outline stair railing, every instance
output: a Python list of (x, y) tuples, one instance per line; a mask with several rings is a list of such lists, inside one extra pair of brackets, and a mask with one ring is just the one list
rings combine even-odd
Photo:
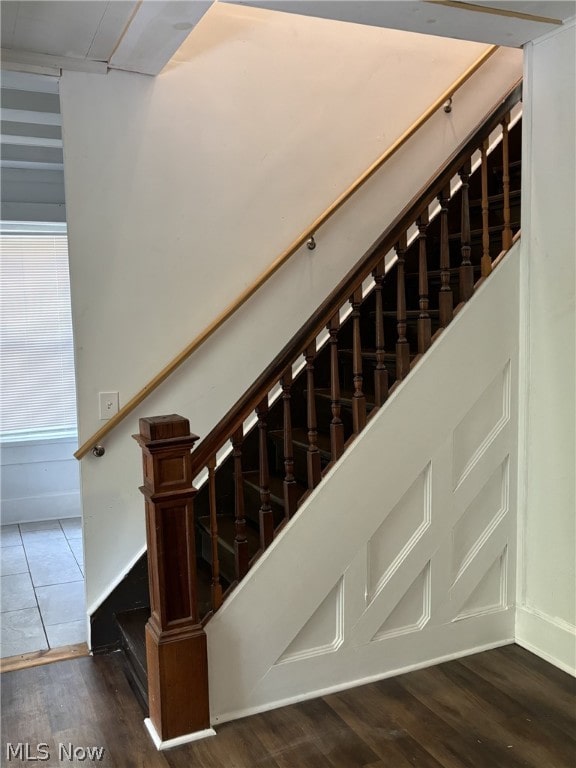
[[(385, 257), (394, 247), (400, 259), (406, 249), (407, 233), (412, 224), (425, 216), (431, 203), (439, 199), (442, 219), (440, 311), (442, 328), (448, 324), (454, 313), (452, 294), (448, 281), (450, 268), (448, 242), (447, 204), (450, 197), (450, 181), (458, 174), (466, 174), (472, 156), (479, 146), (484, 147), (493, 131), (509, 120), (510, 110), (521, 100), (521, 86), (519, 82), (476, 132), (444, 164), (436, 177), (421, 190), (389, 226), (373, 246), (340, 282), (323, 303), (279, 353), (253, 384), (194, 450), (192, 456), (192, 471), (195, 478), (207, 464), (259, 406), (262, 401), (286, 375), (290, 375), (300, 355), (305, 355), (307, 367), (312, 371), (315, 352), (312, 348), (318, 336), (329, 326), (333, 333), (342, 309), (350, 302), (353, 307), (362, 301), (361, 284), (374, 273), (383, 274)], [(491, 272), (490, 252), (485, 248), (490, 236), (487, 189), (484, 184), (482, 198), (484, 262), (482, 277)], [(462, 261), (458, 268), (463, 283), (471, 290), (469, 263), (470, 236), (469, 223), (463, 228)], [(410, 368), (406, 363), (402, 327), (405, 322), (405, 299), (398, 306), (399, 346), (397, 357), (401, 371), (400, 379), (404, 378)], [(365, 424), (364, 407), (361, 401), (357, 407), (357, 432)], [(362, 401), (360, 373), (356, 370), (355, 399)], [(502, 238), (506, 243), (511, 242), (508, 201), (508, 212), (505, 216), (509, 222)], [(463, 218), (469, 222), (469, 202), (466, 198)], [(310, 489), (316, 484), (316, 470), (311, 473)], [(482, 157), (482, 175), (486, 173), (485, 151)], [(403, 278), (399, 277), (401, 293), (404, 293)], [(359, 339), (355, 346), (355, 355), (359, 355)], [(315, 427), (312, 422), (308, 429), (314, 433)], [(309, 416), (309, 423), (314, 420), (313, 412)], [(508, 174), (504, 173), (504, 179), (507, 184)], [(509, 190), (504, 195), (509, 200)], [(313, 442), (311, 453), (315, 453)]]
[(314, 235), (399, 149), (445, 104), (452, 99), (454, 95), (485, 62), (498, 50), (499, 46), (492, 45), (424, 111), (414, 123), (359, 177), (278, 256), (264, 271), (167, 365), (137, 393), (110, 419), (78, 448), (73, 456), (80, 461), (91, 449), (95, 456), (103, 456), (105, 451), (98, 443), (117, 426), (195, 352), (273, 276), (306, 242), (310, 248), (315, 248)]
[[(232, 408), (191, 452), (196, 436), (191, 434), (187, 420), (175, 415), (140, 420), (140, 434), (135, 437), (143, 448), (145, 482), (142, 490), (146, 498), (152, 616), (147, 627), (150, 708), (153, 727), (162, 740), (210, 726), (206, 682), (202, 676), (206, 667), (203, 625), (269, 544), (345, 449), (338, 344), (342, 316), (347, 313), (352, 329), (352, 433), (347, 442), (351, 442), (387, 399), (493, 268), (491, 249), (493, 229), (502, 234), (502, 253), (498, 248), (497, 262), (513, 242), (510, 213), (510, 179), (508, 153), (508, 128), (511, 110), (521, 99), (520, 81), (408, 204)], [(218, 541), (219, 505), (217, 486), (218, 455), (229, 446), (232, 452), (234, 475), (235, 576), (226, 589), (220, 569)], [(245, 425), (255, 414), (257, 422), (260, 548), (249, 561), (242, 480)], [(193, 484), (199, 475), (208, 473), (209, 536), (208, 559), (211, 564), (211, 585), (208, 612), (201, 616), (194, 558), (200, 543), (195, 541), (193, 505), (197, 491)], [(267, 444), (270, 394), (279, 388), (283, 406), (284, 518), (275, 528), (272, 510)], [(316, 410), (315, 370), (318, 337), (327, 334), (329, 348), (331, 418), (328, 463), (322, 461)], [(304, 362), (306, 409), (306, 488), (301, 495), (294, 478), (294, 445), (291, 418), (291, 392), (295, 373)], [(395, 361), (396, 382), (390, 388), (386, 360), (382, 287), (386, 272), (386, 257), (394, 248), (397, 258), (397, 287)], [(359, 312), (365, 297), (362, 285), (372, 277), (375, 306), (374, 401), (369, 414), (362, 362), (362, 326)], [(416, 225), (418, 245), (418, 344), (412, 356), (406, 332), (407, 321), (405, 260), (409, 230)], [(437, 201), (440, 207), (439, 331), (432, 337), (427, 240), (430, 207)], [(497, 128), (502, 132), (503, 227), (490, 226), (487, 155), (489, 138)], [(480, 150), (482, 237), (481, 276), (475, 285), (471, 259), (470, 202), (468, 189), (473, 157)], [(450, 258), (449, 206), (454, 178), (461, 184), (460, 264), (452, 266)], [(456, 269), (459, 277), (459, 303), (455, 308), (451, 276)], [(194, 696), (190, 699), (191, 679), (195, 680)]]

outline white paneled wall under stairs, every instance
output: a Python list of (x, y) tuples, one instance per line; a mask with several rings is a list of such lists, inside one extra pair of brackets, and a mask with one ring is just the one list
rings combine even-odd
[(207, 625), (211, 714), (214, 723), (477, 651), (514, 640), (515, 546), (517, 446), (518, 297), (520, 246), (518, 242), (417, 367), (417, 371), (401, 385), (228, 600)]

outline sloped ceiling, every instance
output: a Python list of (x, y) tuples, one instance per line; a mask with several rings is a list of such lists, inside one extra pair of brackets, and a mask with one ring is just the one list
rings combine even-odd
[[(79, 69), (105, 73), (110, 67), (152, 75), (159, 73), (212, 4), (212, 0), (2, 0), (0, 7), (2, 26), (2, 67), (45, 74), (59, 74), (61, 69)], [(551, 30), (576, 14), (576, 3), (572, 0), (498, 0), (462, 2), (458, 0), (236, 0), (236, 4), (351, 22), (517, 47)]]

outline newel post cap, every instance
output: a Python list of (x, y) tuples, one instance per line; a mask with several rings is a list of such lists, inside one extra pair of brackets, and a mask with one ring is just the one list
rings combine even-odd
[(152, 448), (154, 443), (158, 443), (158, 448), (178, 445), (182, 446), (187, 445), (191, 447), (199, 439), (198, 435), (191, 433), (188, 419), (176, 414), (139, 418), (139, 434), (133, 436), (142, 447)]

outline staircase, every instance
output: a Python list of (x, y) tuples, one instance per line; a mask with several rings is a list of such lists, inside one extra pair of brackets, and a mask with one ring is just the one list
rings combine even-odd
[[(275, 536), (333, 464), (333, 431), (338, 431), (336, 441), (345, 448), (359, 431), (355, 426), (355, 403), (360, 402), (362, 424), (400, 383), (397, 352), (388, 351), (398, 335), (398, 261), (387, 271), (375, 272), (375, 284), (365, 297), (359, 291), (350, 299), (350, 312), (338, 329), (332, 327), (332, 338), (317, 352), (307, 351), (305, 364), (269, 405), (264, 401), (258, 408), (258, 422), (244, 438), (235, 442), (236, 459), (231, 453), (216, 469), (217, 556), (223, 593), (237, 582), (236, 549), (243, 547), (250, 566), (266, 548), (266, 524)], [(402, 256), (407, 309), (405, 313), (407, 358), (412, 368), (422, 352), (418, 334), (433, 340), (442, 327), (439, 304), (444, 276), (455, 308), (460, 308), (465, 299), (461, 282), (462, 236), (460, 229), (462, 187), (426, 226), (425, 224)], [(198, 573), (206, 595), (199, 612), (203, 617), (211, 611), (210, 588), (214, 558), (210, 509), (210, 485), (204, 484), (196, 497)], [(489, 256), (493, 261), (503, 249), (504, 212), (502, 186), (501, 144), (488, 158)], [(482, 240), (482, 183), (480, 171), (471, 176), (468, 193), (470, 216), (470, 258), (474, 284), (481, 280)], [(510, 224), (512, 235), (520, 229), (520, 185), (521, 121), (510, 131)], [(419, 262), (422, 243), (426, 250), (428, 289), (427, 319), (419, 307)], [(240, 455), (245, 524), (237, 522), (235, 485)], [(337, 343), (338, 352), (339, 405), (335, 407), (331, 379), (331, 356)], [(443, 215), (448, 218), (450, 269), (441, 269)], [(292, 467), (286, 457), (285, 403), (290, 402), (291, 426), (288, 442), (292, 449)], [(376, 319), (381, 314), (384, 344), (379, 340)], [(259, 450), (262, 442), (267, 445), (263, 462)], [(309, 404), (313, 404), (314, 414), (310, 419)]]
[[(149, 531), (161, 564), (151, 573), (152, 606), (162, 590), (173, 595), (172, 620), (157, 609), (149, 629), (161, 646), (163, 632), (175, 632), (185, 621), (197, 628), (209, 619), (388, 398), (491, 271), (520, 228), (521, 141), (519, 120), (509, 129), (511, 111), (519, 101), (521, 89), (517, 86), (456, 155), (448, 160), (422, 195), (405, 209), (305, 325), (290, 345), (281, 351), (253, 387), (189, 455), (194, 442), (185, 419), (170, 417), (148, 420), (138, 439), (146, 454), (144, 491), (150, 510)], [(145, 706), (147, 701), (144, 627), (150, 612), (146, 609), (117, 615), (129, 674)], [(171, 460), (191, 462), (184, 485), (198, 485), (186, 498), (183, 490), (176, 491), (173, 500), (167, 487), (174, 482), (155, 465), (155, 452), (170, 451)], [(186, 512), (167, 524), (158, 511), (169, 498)], [(498, 128), (501, 140), (492, 147), (488, 139)], [(167, 560), (179, 563), (168, 577)], [(190, 542), (194, 542), (195, 564), (191, 562)]]

